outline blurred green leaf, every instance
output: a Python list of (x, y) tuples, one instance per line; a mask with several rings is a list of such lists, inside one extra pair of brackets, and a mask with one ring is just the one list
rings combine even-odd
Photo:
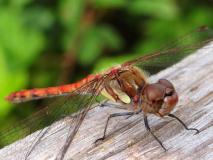
[(160, 0), (162, 1), (156, 0), (149, 0), (151, 1), (145, 0), (134, 0), (129, 3), (128, 8), (130, 12), (131, 13), (138, 14), (142, 14), (152, 16), (163, 19), (171, 19), (175, 17), (177, 17), (178, 13), (178, 9), (176, 3), (175, 5), (175, 1), (171, 0)]
[[(28, 75), (27, 70), (30, 65), (34, 62), (36, 57), (41, 53), (41, 50), (45, 44), (44, 38), (41, 32), (35, 28), (31, 25), (25, 23), (26, 17), (30, 15), (25, 16), (21, 10), (17, 10), (9, 6), (0, 6), (0, 60), (0, 74), (1, 72), (0, 78), (0, 82), (1, 88), (3, 92), (0, 92), (0, 97), (1, 109), (0, 113), (1, 118), (6, 117), (9, 112), (11, 111), (12, 107), (4, 98), (6, 96), (12, 91), (18, 90), (24, 86), (28, 83)], [(36, 23), (36, 21), (33, 22)]]
[(121, 7), (127, 4), (127, 0), (94, 0), (92, 1), (95, 6), (102, 8), (110, 8)]
[(83, 0), (64, 0), (60, 1), (59, 12), (60, 10), (60, 19), (62, 24), (65, 28), (66, 32), (63, 36), (64, 36), (63, 39), (62, 44), (65, 49), (68, 50), (73, 47), (76, 47), (75, 42), (76, 39), (78, 35), (81, 30), (80, 22), (81, 22), (85, 7), (85, 2), (84, 4)]
[(121, 39), (116, 32), (111, 29), (110, 27), (104, 26), (100, 26), (98, 27), (93, 27), (89, 29), (83, 41), (81, 42), (80, 47), (79, 54), (77, 55), (78, 57), (79, 62), (83, 65), (87, 65), (93, 63), (97, 58), (99, 56), (102, 54), (104, 48), (115, 49), (116, 49), (120, 48), (122, 43), (121, 40)]
[[(60, 14), (62, 22), (65, 26), (70, 27), (74, 26), (82, 19), (80, 19), (84, 10), (85, 2), (84, 4), (83, 0), (63, 0), (61, 1), (60, 2), (60, 7), (59, 5)], [(72, 29), (71, 27), (70, 29)]]
[(27, 77), (26, 77), (25, 73), (14, 72), (10, 72), (9, 69), (8, 64), (5, 57), (5, 53), (0, 45), (0, 82), (1, 89), (0, 94), (0, 105), (1, 103), (0, 110), (0, 119), (4, 118), (10, 111), (11, 109), (11, 105), (7, 102), (6, 102), (5, 98), (11, 91), (16, 89), (16, 90), (20, 88), (20, 86), (25, 84), (26, 82)]
[(1, 46), (0, 47), (0, 74), (1, 72), (0, 77), (0, 84), (1, 88), (0, 95), (0, 105), (1, 103), (0, 110), (0, 120), (4, 118), (2, 117), (6, 117), (4, 116), (7, 115), (10, 110), (10, 105), (6, 103), (5, 99), (4, 98), (5, 95), (3, 95), (7, 92), (8, 88), (7, 83), (6, 83), (9, 77), (7, 70), (8, 66), (7, 68), (6, 60), (4, 56), (3, 50)]
[(12, 66), (14, 70), (18, 65), (20, 69), (20, 66), (24, 67), (32, 63), (34, 59), (39, 53), (39, 52), (44, 45), (44, 40), (40, 32), (31, 29), (26, 26), (23, 25), (22, 21), (20, 21), (21, 14), (16, 12), (9, 9), (3, 9), (3, 7), (0, 11), (0, 42), (1, 46), (6, 50), (6, 56), (9, 61), (10, 59), (10, 66), (11, 68)]
[[(207, 25), (213, 23), (212, 14), (212, 9), (210, 9), (206, 7), (200, 7), (197, 9), (192, 11), (188, 16), (184, 17), (184, 19), (187, 24), (188, 25), (192, 27), (195, 26), (195, 27), (198, 26), (196, 27), (203, 25)], [(212, 27), (213, 27), (213, 26), (209, 26)]]
[(11, 7), (16, 8), (21, 8), (30, 3), (31, 2), (33, 1), (31, 0), (8, 0), (10, 4)]
[(81, 43), (80, 45), (79, 54), (78, 53), (77, 57), (79, 61), (82, 65), (87, 65), (93, 62), (101, 53), (101, 51), (103, 44), (100, 38), (99, 30), (96, 28), (91, 28), (86, 34), (85, 38), (84, 39)]
[(35, 8), (30, 8), (25, 10), (23, 13), (24, 15), (23, 24), (30, 27), (31, 28), (39, 30), (48, 29), (53, 25), (54, 19), (56, 17), (53, 17), (53, 13), (51, 12), (47, 9), (39, 7), (33, 7)]
[(98, 34), (100, 34), (100, 38), (104, 46), (108, 47), (106, 48), (117, 49), (121, 49), (121, 48), (123, 45), (123, 41), (121, 37), (112, 27), (108, 26), (104, 25), (106, 26), (99, 26), (100, 33)]

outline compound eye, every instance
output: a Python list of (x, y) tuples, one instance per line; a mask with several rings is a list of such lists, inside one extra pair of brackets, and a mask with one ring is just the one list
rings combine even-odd
[(173, 89), (174, 91), (174, 87), (173, 84), (169, 81), (165, 79), (159, 79), (158, 82), (159, 83), (166, 87), (167, 88)]
[(163, 99), (165, 94), (165, 91), (163, 86), (158, 84), (150, 84), (146, 86), (144, 90), (144, 92), (147, 96), (148, 100), (153, 101), (151, 102), (155, 102)]
[(172, 96), (174, 92), (174, 90), (170, 88), (166, 88), (165, 95), (165, 97), (170, 96)]

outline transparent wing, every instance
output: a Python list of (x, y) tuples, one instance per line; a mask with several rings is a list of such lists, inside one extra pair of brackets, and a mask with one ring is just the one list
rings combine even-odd
[[(48, 126), (52, 127), (51, 126), (52, 123), (74, 113), (78, 112), (76, 111), (80, 111), (82, 112), (77, 114), (79, 115), (74, 118), (72, 126), (73, 126), (75, 122), (76, 127), (78, 122), (77, 122), (79, 118), (82, 119), (81, 115), (82, 116), (85, 116), (90, 107), (94, 102), (94, 100), (101, 88), (102, 87), (103, 79), (101, 76), (99, 79), (95, 79), (82, 86), (78, 89), (72, 92), (68, 95), (60, 97), (57, 97), (56, 100), (49, 105), (20, 122), (17, 123), (12, 126), (6, 126), (0, 130), (0, 139), (2, 144), (7, 145), (32, 133), (38, 130)], [(84, 93), (90, 93), (89, 95), (87, 94), (81, 94)], [(38, 135), (37, 139), (41, 139)]]
[[(213, 30), (205, 26), (201, 27), (188, 33), (169, 43), (164, 46), (159, 50), (152, 53), (148, 53), (144, 55), (146, 56), (139, 57), (133, 60), (128, 61), (122, 64), (122, 66), (126, 66), (137, 65), (148, 71), (152, 73), (156, 73), (156, 72), (165, 68), (177, 62), (188, 55), (192, 53), (198, 49), (206, 45), (210, 42), (213, 41)], [(207, 48), (202, 48), (205, 49)]]

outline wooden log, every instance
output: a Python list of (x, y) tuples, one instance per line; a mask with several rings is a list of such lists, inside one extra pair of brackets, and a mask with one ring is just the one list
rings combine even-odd
[[(114, 118), (111, 122), (108, 129), (106, 140), (98, 144), (94, 144), (94, 141), (102, 136), (108, 114), (125, 111), (124, 110), (112, 107), (106, 107), (102, 108), (98, 106), (89, 111), (72, 144), (71, 144), (65, 157), (66, 160), (103, 160), (101, 159), (114, 160), (127, 159), (132, 160), (141, 159), (148, 160), (152, 159), (169, 160), (178, 160), (183, 159), (192, 160), (208, 160), (213, 159), (213, 43), (207, 47), (209, 48), (200, 50), (186, 58), (177, 64), (151, 77), (151, 81), (155, 81), (160, 78), (167, 78), (174, 84), (180, 96), (180, 100), (173, 113), (180, 118), (190, 127), (196, 128), (202, 131), (195, 136), (193, 131), (187, 131), (176, 120), (166, 117), (162, 119), (155, 116), (149, 116), (149, 123), (153, 131), (162, 142), (168, 151), (165, 152), (147, 131), (144, 126), (143, 121), (143, 116), (140, 114), (128, 118), (122, 117)], [(72, 118), (67, 118), (66, 121), (60, 121), (53, 124), (53, 126), (43, 138), (42, 142), (34, 148), (33, 152), (29, 155), (28, 159), (33, 160), (51, 160), (55, 158), (63, 145), (65, 141), (69, 127), (68, 123), (71, 123)], [(0, 150), (0, 160), (21, 160), (25, 158), (30, 146), (36, 137), (40, 132), (38, 131)]]

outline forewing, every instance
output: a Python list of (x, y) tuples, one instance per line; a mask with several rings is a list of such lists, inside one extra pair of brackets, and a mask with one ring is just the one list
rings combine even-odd
[[(98, 78), (100, 79), (95, 79), (82, 86), (68, 95), (61, 97), (59, 97), (53, 102), (49, 105), (25, 119), (9, 127), (6, 126), (0, 130), (0, 139), (2, 144), (7, 145), (32, 133), (43, 128), (40, 132), (35, 138), (34, 144), (37, 144), (41, 140), (45, 133), (51, 129), (52, 124), (56, 121), (64, 118), (73, 113), (77, 114), (71, 118), (72, 123), (68, 123), (73, 126), (72, 132), (79, 128), (80, 124), (80, 120), (83, 119), (89, 109), (94, 102), (95, 98), (99, 93), (101, 89), (103, 81), (103, 77)], [(89, 93), (91, 94), (84, 94)]]
[[(148, 71), (152, 73), (155, 73), (177, 62), (198, 49), (206, 45), (212, 41), (213, 41), (213, 30), (205, 26), (203, 26), (182, 36), (177, 39), (172, 41), (173, 42), (168, 43), (159, 50), (154, 52), (145, 54), (145, 57), (144, 55), (133, 60), (128, 61), (122, 64), (122, 66), (126, 66), (137, 65)], [(205, 47), (201, 49), (206, 49)]]

